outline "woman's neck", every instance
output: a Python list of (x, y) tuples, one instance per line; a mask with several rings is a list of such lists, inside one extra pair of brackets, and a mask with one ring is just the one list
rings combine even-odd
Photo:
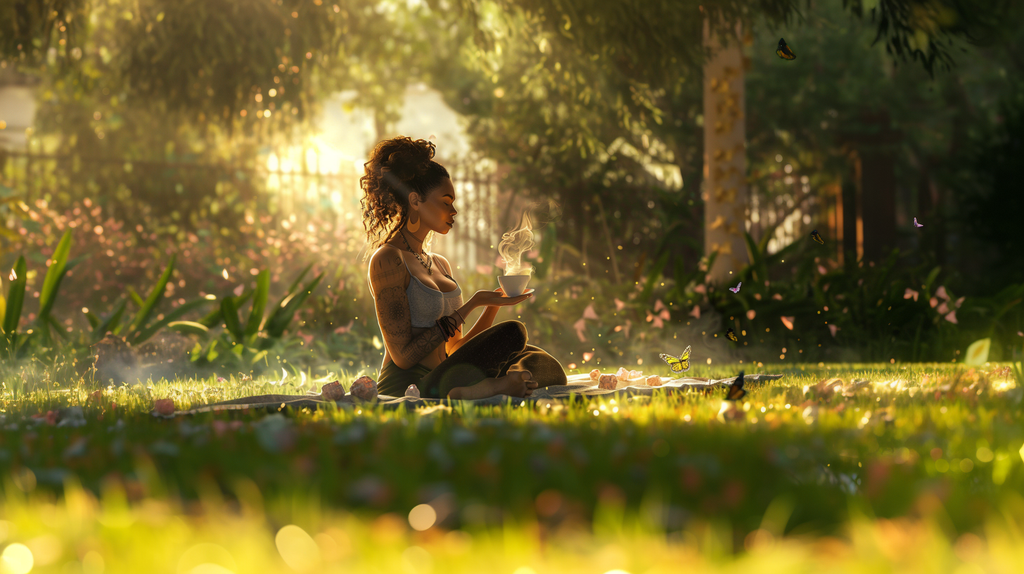
[(399, 232), (404, 240), (403, 245), (406, 245), (414, 253), (423, 253), (422, 247), (426, 234), (426, 230), (422, 231), (422, 236), (418, 237), (417, 234), (411, 233), (404, 227), (402, 227)]

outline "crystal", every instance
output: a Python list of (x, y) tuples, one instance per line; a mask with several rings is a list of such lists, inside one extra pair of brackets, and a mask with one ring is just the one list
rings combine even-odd
[(618, 381), (618, 377), (614, 374), (606, 374), (600, 375), (599, 382), (599, 388), (604, 389), (608, 389), (613, 390), (617, 388)]
[(599, 369), (595, 368), (590, 373), (590, 378), (595, 381), (598, 380), (601, 375), (601, 373)]
[(350, 388), (350, 394), (355, 397), (365, 401), (371, 401), (377, 398), (378, 392), (377, 382), (368, 376), (364, 375), (353, 382)]
[(410, 384), (407, 388), (405, 392), (405, 396), (408, 397), (419, 399), (421, 396), (419, 388), (414, 384)]
[(173, 415), (176, 409), (173, 399), (157, 399), (154, 404), (155, 411), (158, 414), (166, 416)]
[(322, 398), (333, 401), (341, 400), (345, 395), (345, 390), (338, 380), (337, 380), (322, 386), (321, 393)]
[(660, 386), (663, 384), (660, 376), (656, 375), (651, 375), (646, 378), (646, 384), (649, 386)]

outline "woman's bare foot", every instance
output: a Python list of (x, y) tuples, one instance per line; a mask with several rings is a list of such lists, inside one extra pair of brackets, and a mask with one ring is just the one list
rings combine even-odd
[(505, 376), (485, 379), (474, 385), (467, 387), (458, 387), (449, 391), (448, 398), (462, 400), (482, 399), (498, 395), (505, 395), (519, 397), (529, 396), (538, 386), (537, 382), (532, 380), (532, 373), (525, 371), (511, 371)]

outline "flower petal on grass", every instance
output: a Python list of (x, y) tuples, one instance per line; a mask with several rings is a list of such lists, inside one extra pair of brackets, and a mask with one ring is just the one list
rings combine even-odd
[(783, 316), (782, 315), (781, 320), (788, 330), (793, 330), (794, 317), (792, 316), (789, 317)]

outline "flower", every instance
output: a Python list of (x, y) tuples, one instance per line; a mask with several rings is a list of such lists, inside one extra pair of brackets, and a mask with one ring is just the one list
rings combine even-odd
[(591, 302), (585, 309), (583, 313), (583, 319), (589, 319), (598, 320), (599, 318), (596, 313), (593, 307), (593, 305)]
[(954, 310), (950, 312), (944, 317), (947, 321), (948, 321), (954, 324), (958, 324), (958, 322), (955, 313), (957, 312)]
[(936, 296), (948, 300), (950, 299), (949, 295), (948, 295), (944, 286), (940, 286), (936, 291)]
[(796, 317), (790, 316), (791, 317), (782, 316), (781, 319), (784, 325), (787, 329), (792, 330), (793, 330), (793, 326), (794, 318)]
[(616, 306), (616, 311), (620, 311), (624, 308), (626, 304), (622, 301), (615, 297), (614, 302)]
[(919, 292), (913, 290), (909, 288), (907, 288), (904, 295), (904, 299), (908, 299), (912, 298), (915, 302), (918, 300)]

